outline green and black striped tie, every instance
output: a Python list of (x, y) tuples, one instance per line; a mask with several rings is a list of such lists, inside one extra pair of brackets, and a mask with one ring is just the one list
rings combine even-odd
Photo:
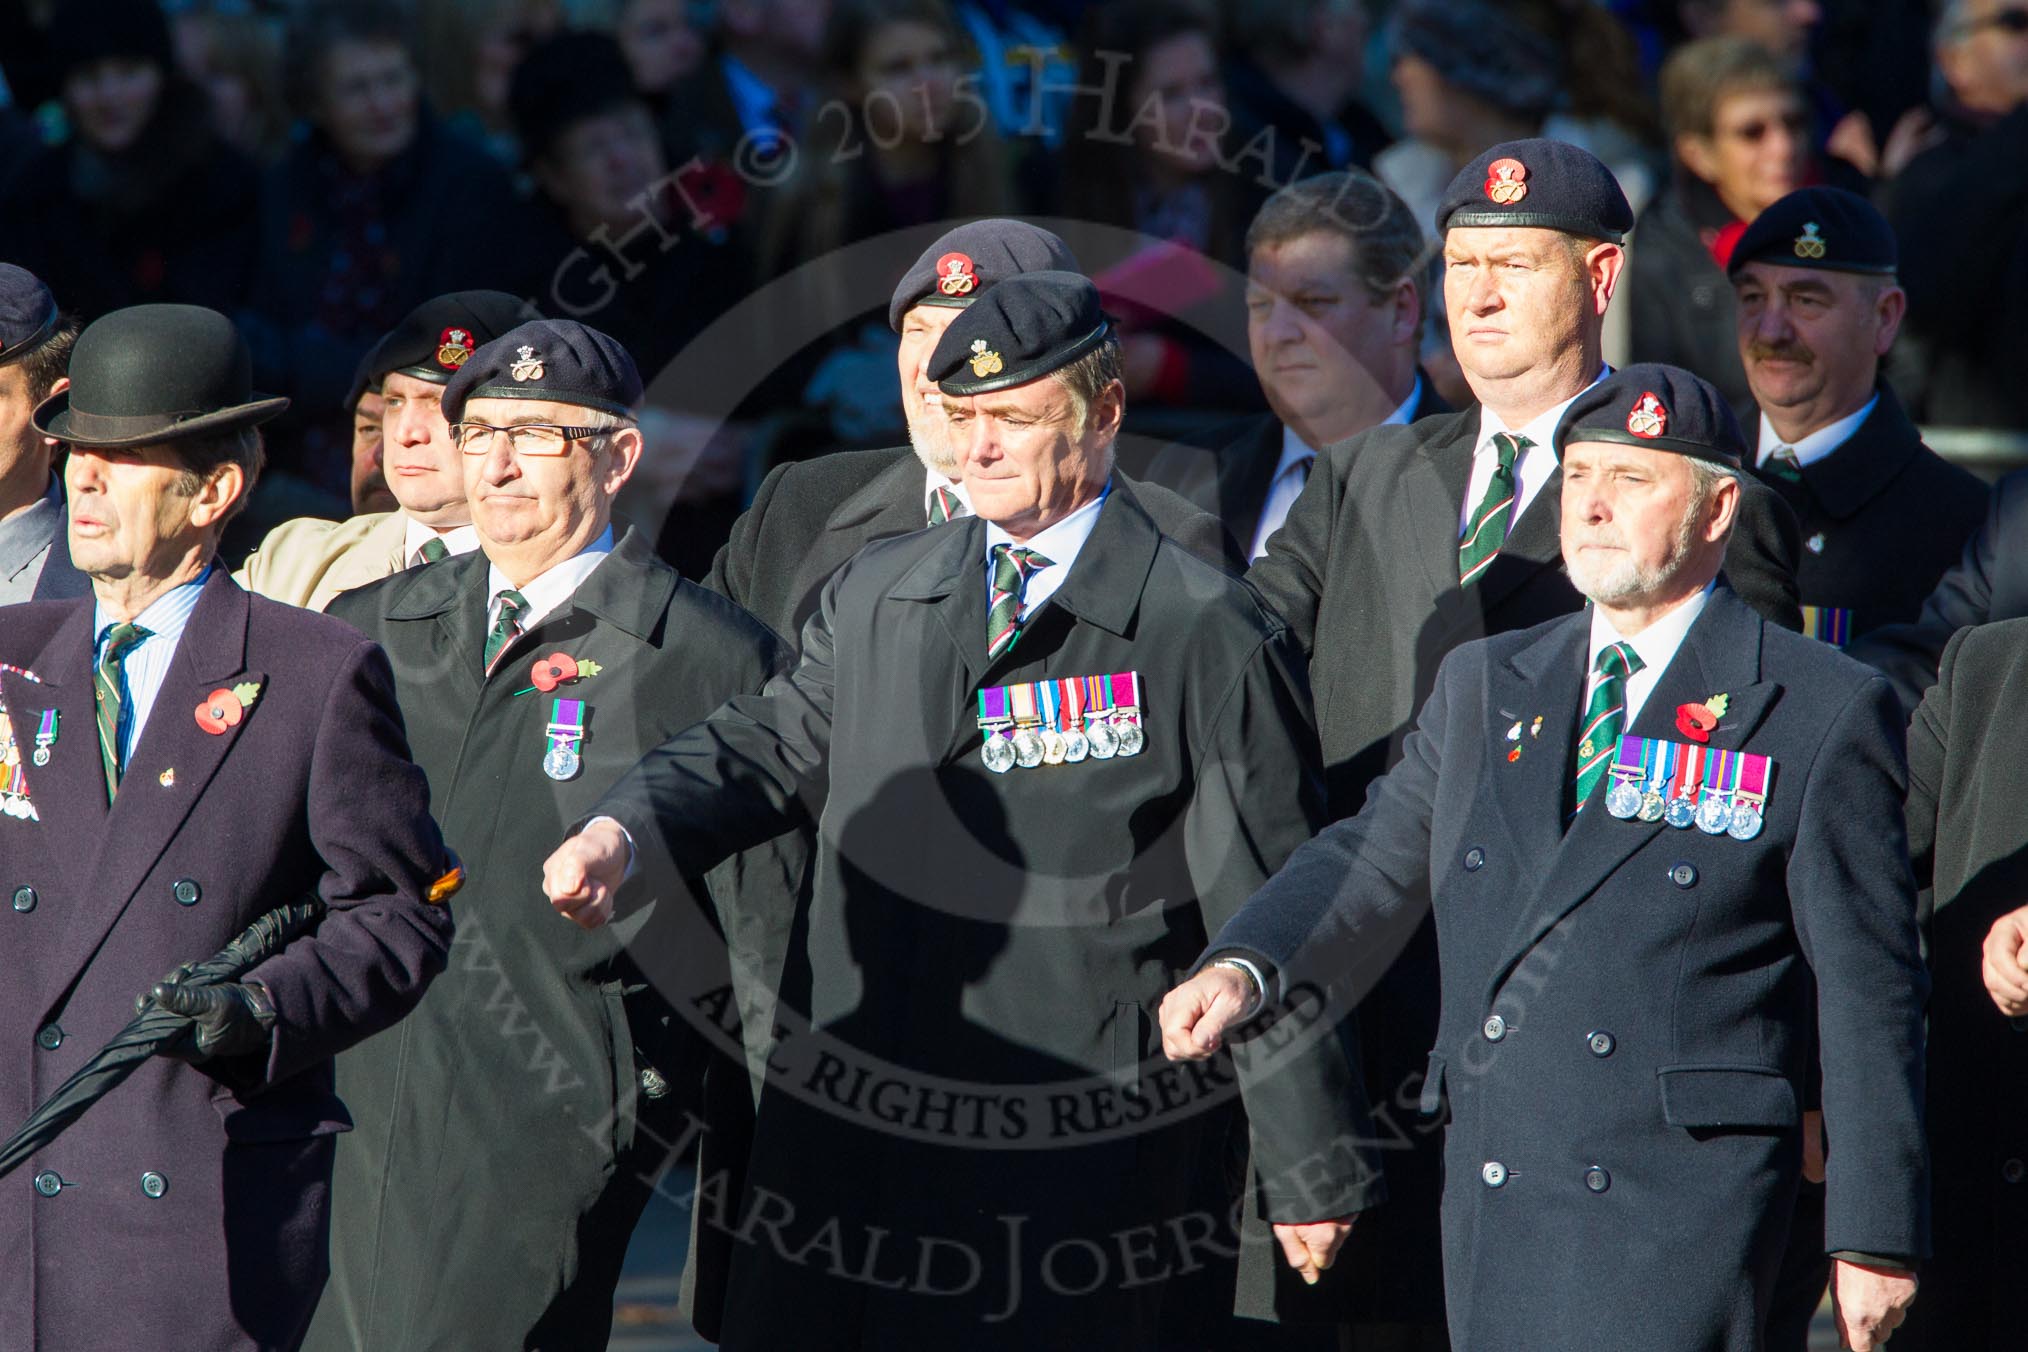
[(1594, 665), (1593, 682), (1579, 734), (1574, 806), (1581, 809), (1595, 785), (1603, 778), (1616, 753), (1617, 743), (1625, 724), (1626, 680), (1643, 669), (1644, 662), (1630, 644), (1620, 641), (1602, 649)]
[(495, 598), (499, 604), (499, 612), (486, 640), (484, 651), (485, 672), (489, 675), (500, 654), (522, 632), (516, 618), (528, 608), (525, 598), (517, 590), (511, 588), (500, 591)]
[(1471, 516), (1459, 547), (1460, 586), (1470, 586), (1481, 578), (1501, 549), (1511, 521), (1517, 490), (1515, 467), (1520, 454), (1533, 444), (1528, 438), (1506, 433), (1494, 433), (1492, 440), (1497, 456), (1497, 463), (1484, 495)]
[(1052, 561), (1031, 549), (1002, 543), (993, 545), (990, 552), (993, 566), (988, 621), (988, 660), (996, 660), (1012, 647), (1022, 627), (1021, 602), (1026, 582), (1033, 573), (1053, 565)]
[(124, 622), (109, 626), (104, 637), (104, 652), (96, 668), (94, 677), (97, 727), (102, 754), (109, 805), (115, 799), (123, 767), (121, 744), (122, 725), (127, 706), (127, 688), (123, 668), (125, 655), (150, 636), (152, 631)]

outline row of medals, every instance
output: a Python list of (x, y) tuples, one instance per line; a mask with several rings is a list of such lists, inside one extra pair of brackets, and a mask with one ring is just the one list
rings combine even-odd
[(1728, 835), (1743, 842), (1759, 835), (1764, 823), (1761, 809), (1751, 802), (1735, 801), (1720, 793), (1707, 793), (1699, 802), (1680, 795), (1666, 798), (1658, 788), (1650, 787), (1644, 791), (1632, 778), (1617, 778), (1607, 792), (1606, 807), (1611, 816), (1621, 820), (1662, 821), (1679, 830), (1694, 826), (1710, 835)]
[(1145, 746), (1145, 734), (1136, 718), (1120, 716), (1112, 718), (1097, 717), (1084, 730), (1022, 727), (1010, 735), (999, 728), (988, 732), (980, 752), (987, 768), (995, 773), (1005, 773), (1015, 767), (1032, 768), (1045, 764), (1079, 763), (1089, 757), (1104, 760), (1116, 756), (1129, 757), (1139, 754)]

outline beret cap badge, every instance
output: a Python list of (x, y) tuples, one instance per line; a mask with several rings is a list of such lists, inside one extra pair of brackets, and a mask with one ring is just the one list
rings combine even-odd
[(937, 262), (938, 281), (937, 286), (941, 294), (954, 297), (969, 295), (977, 288), (978, 281), (973, 260), (965, 253), (953, 251), (942, 255)]
[(461, 367), (478, 345), (471, 331), (457, 327), (446, 327), (440, 336), (436, 356), (437, 364), (447, 370), (454, 371)]
[(510, 375), (517, 382), (541, 380), (545, 374), (544, 362), (532, 346), (522, 345), (516, 348), (517, 360), (510, 365)]
[(1628, 414), (1627, 430), (1635, 435), (1646, 438), (1660, 437), (1667, 430), (1667, 410), (1655, 394), (1649, 391), (1643, 393)]
[(1508, 157), (1495, 160), (1488, 167), (1484, 190), (1487, 197), (1496, 203), (1505, 204), (1518, 203), (1528, 195), (1527, 183), (1528, 169), (1517, 159)]
[(1793, 241), (1793, 250), (1796, 257), (1807, 259), (1823, 259), (1826, 254), (1826, 242), (1819, 233), (1820, 228), (1817, 222), (1808, 222), (1803, 227), (1803, 232)]
[(1003, 369), (1003, 361), (1000, 354), (989, 349), (985, 338), (973, 339), (971, 346), (972, 356), (968, 359), (975, 378), (985, 378), (1000, 373)]

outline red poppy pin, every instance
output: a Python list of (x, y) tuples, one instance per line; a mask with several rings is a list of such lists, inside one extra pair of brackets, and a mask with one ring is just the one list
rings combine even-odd
[(536, 659), (531, 669), (530, 677), (533, 690), (549, 693), (560, 685), (597, 675), (603, 668), (592, 660), (579, 661), (560, 651)]
[(943, 295), (954, 297), (969, 295), (978, 285), (974, 261), (967, 254), (953, 251), (942, 256), (937, 260), (938, 288)]
[(1644, 392), (1627, 417), (1627, 428), (1630, 433), (1645, 438), (1660, 437), (1667, 430), (1667, 410), (1654, 392)]
[(1729, 706), (1729, 696), (1719, 693), (1700, 703), (1686, 703), (1678, 706), (1676, 713), (1676, 726), (1679, 733), (1689, 740), (1701, 744), (1708, 743), (1710, 735)]
[(221, 687), (212, 691), (195, 709), (195, 719), (199, 726), (209, 734), (221, 735), (241, 722), (245, 712), (259, 696), (262, 687), (256, 682), (243, 682), (231, 687)]
[(1528, 189), (1525, 181), (1528, 175), (1526, 167), (1516, 158), (1500, 158), (1488, 165), (1488, 176), (1484, 185), (1485, 196), (1497, 203), (1506, 204), (1517, 203), (1526, 197)]
[(456, 327), (446, 327), (440, 336), (436, 357), (437, 364), (447, 370), (456, 371), (465, 363), (477, 346), (474, 337), (469, 331)]

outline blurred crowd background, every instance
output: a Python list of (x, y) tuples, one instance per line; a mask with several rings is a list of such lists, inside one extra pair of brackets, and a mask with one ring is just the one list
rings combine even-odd
[[(904, 440), (886, 298), (915, 252), (956, 219), (1009, 213), (1048, 223), (1070, 238), (1124, 326), (1131, 433), (1120, 457), (1179, 438), (1211, 444), (1263, 399), (1246, 356), (1244, 236), (1256, 208), (1277, 186), (1334, 168), (1366, 168), (1407, 201), (1427, 237), (1442, 186), (1488, 144), (1538, 134), (1579, 142), (1613, 166), (1640, 214), (1607, 355), (1690, 366), (1748, 406), (1723, 260), (1747, 219), (1798, 185), (1824, 181), (1870, 194), (1897, 228), (1909, 310), (1890, 380), (1937, 445), (2001, 458), (2022, 453), (2028, 408), (2010, 382), (2028, 346), (2028, 0), (725, 0), (0, 0), (0, 257), (36, 271), (82, 319), (148, 300), (198, 302), (236, 315), (255, 351), (257, 386), (295, 401), (270, 438), (271, 473), (237, 534), (240, 548), (291, 515), (350, 513), (353, 370), (366, 349), (423, 298), (460, 287), (509, 289), (540, 313), (588, 321), (627, 342), (649, 380), (651, 462), (636, 488), (672, 562), (699, 575), (751, 489), (774, 462)], [(1447, 398), (1466, 403), (1432, 286), (1423, 362)], [(1428, 242), (1402, 253), (1434, 272), (1438, 252)]]

